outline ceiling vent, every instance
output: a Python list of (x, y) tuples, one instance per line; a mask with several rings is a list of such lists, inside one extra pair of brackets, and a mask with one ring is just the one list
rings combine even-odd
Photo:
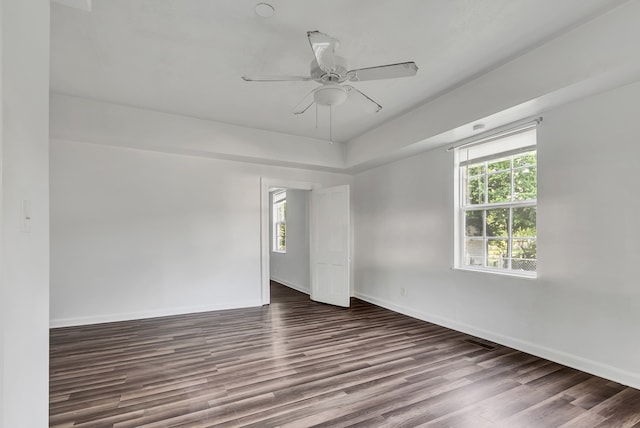
[(479, 339), (475, 338), (472, 338), (463, 340), (465, 342), (482, 348), (486, 350), (495, 350), (498, 346), (494, 343)]

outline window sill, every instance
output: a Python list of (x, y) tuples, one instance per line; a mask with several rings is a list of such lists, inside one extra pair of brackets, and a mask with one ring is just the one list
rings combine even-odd
[(273, 250), (272, 249), (272, 253), (282, 254), (286, 254), (286, 249), (285, 251)]
[(522, 273), (511, 271), (502, 271), (493, 269), (481, 268), (457, 267), (453, 267), (452, 270), (456, 270), (470, 272), (485, 273), (503, 276), (507, 276), (512, 277), (533, 280), (537, 279), (537, 273)]

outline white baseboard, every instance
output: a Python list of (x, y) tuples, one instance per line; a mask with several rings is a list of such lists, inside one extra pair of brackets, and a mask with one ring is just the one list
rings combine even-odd
[(284, 285), (295, 290), (303, 293), (308, 295), (310, 294), (310, 290), (298, 284), (293, 283), (276, 277), (272, 275), (270, 279), (274, 281)]
[(475, 327), (468, 324), (422, 312), (356, 291), (355, 296), (362, 300), (387, 309), (418, 319), (478, 337), (570, 367), (635, 388), (640, 390), (640, 374), (631, 372), (575, 355), (536, 344)]
[(101, 315), (81, 317), (50, 319), (50, 328), (55, 328), (77, 326), (142, 319), (186, 314), (203, 312), (232, 309), (236, 309), (262, 306), (261, 302), (257, 301), (248, 301), (244, 302), (237, 302), (218, 304), (171, 308), (162, 309), (147, 311)]

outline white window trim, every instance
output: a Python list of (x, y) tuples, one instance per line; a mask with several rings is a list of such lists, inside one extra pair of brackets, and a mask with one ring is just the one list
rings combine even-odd
[[(464, 265), (465, 233), (465, 215), (467, 210), (463, 201), (464, 193), (461, 186), (464, 181), (462, 166), (467, 163), (473, 163), (510, 156), (516, 152), (525, 152), (529, 150), (537, 150), (537, 143), (525, 145), (518, 148), (508, 148), (493, 155), (482, 156), (469, 160), (461, 160), (460, 149), (499, 140), (508, 136), (535, 129), (535, 125), (527, 124), (495, 136), (491, 136), (450, 148), (449, 151), (454, 150), (454, 165), (455, 169), (454, 180), (454, 217), (455, 221), (454, 230), (454, 264), (453, 269), (463, 271), (488, 273), (528, 279), (534, 279), (538, 277), (537, 271), (532, 272), (528, 271), (495, 268), (484, 266), (472, 266)], [(537, 207), (537, 198), (535, 199), (521, 202), (489, 203), (474, 205), (472, 210), (483, 210), (501, 208), (509, 208), (531, 206)], [(513, 239), (510, 231), (507, 239)], [(484, 233), (481, 239), (487, 239)], [(511, 166), (511, 171), (518, 169)], [(542, 120), (540, 119), (534, 123), (538, 124)]]

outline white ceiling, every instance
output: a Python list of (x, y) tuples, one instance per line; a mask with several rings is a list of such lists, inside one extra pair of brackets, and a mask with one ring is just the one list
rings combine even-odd
[(317, 129), (315, 109), (298, 116), (291, 114), (293, 107), (318, 84), (314, 82), (245, 82), (239, 77), (246, 74), (265, 74), (308, 75), (312, 54), (306, 35), (308, 30), (319, 30), (341, 40), (338, 53), (350, 61), (351, 69), (414, 60), (420, 68), (416, 77), (353, 84), (384, 107), (379, 113), (374, 113), (355, 98), (333, 109), (333, 136), (335, 141), (348, 141), (478, 75), (623, 2), (619, 0), (341, 0), (272, 0), (276, 15), (266, 20), (254, 13), (255, 0), (93, 0), (90, 12), (52, 3), (51, 89), (55, 92), (312, 138), (329, 139), (327, 108), (319, 108)]

